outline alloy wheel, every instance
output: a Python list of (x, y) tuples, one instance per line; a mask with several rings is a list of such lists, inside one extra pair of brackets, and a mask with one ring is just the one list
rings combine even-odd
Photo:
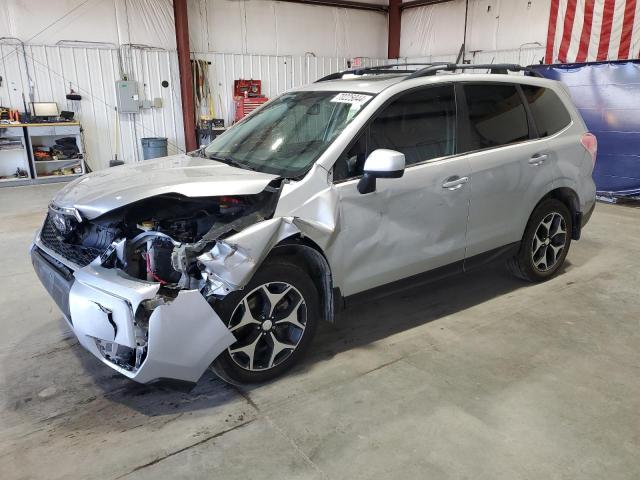
[(531, 254), (534, 267), (541, 272), (545, 272), (551, 270), (558, 262), (566, 246), (567, 240), (566, 222), (563, 216), (559, 213), (555, 212), (551, 212), (544, 217), (536, 229), (533, 239)]
[(276, 367), (289, 357), (295, 350), (303, 336), (306, 327), (307, 309), (304, 297), (295, 287), (285, 282), (269, 282), (259, 286), (244, 296), (232, 313), (228, 327), (238, 341), (228, 348), (228, 352), (233, 362), (241, 368), (251, 371), (263, 371)]

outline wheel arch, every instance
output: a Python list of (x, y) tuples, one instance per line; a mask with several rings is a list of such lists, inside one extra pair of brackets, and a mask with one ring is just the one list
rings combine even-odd
[(579, 218), (581, 215), (579, 198), (577, 193), (574, 189), (564, 186), (555, 188), (546, 193), (536, 204), (529, 214), (529, 219), (537, 207), (545, 200), (552, 198), (560, 201), (568, 208), (572, 219), (572, 239), (577, 240), (580, 238), (581, 223)]
[(296, 234), (283, 240), (274, 246), (265, 259), (270, 259), (278, 257), (285, 257), (293, 260), (298, 264), (303, 266), (316, 287), (320, 296), (322, 311), (322, 318), (327, 321), (333, 322), (335, 318), (335, 314), (341, 297), (340, 293), (333, 286), (333, 278), (330, 265), (322, 249), (314, 241), (307, 237), (300, 234)]

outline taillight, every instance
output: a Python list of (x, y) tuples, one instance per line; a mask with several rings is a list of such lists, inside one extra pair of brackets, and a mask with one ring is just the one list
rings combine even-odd
[(591, 155), (593, 164), (595, 167), (597, 152), (597, 139), (594, 134), (589, 133), (585, 133), (581, 139), (581, 143), (583, 147), (587, 150), (587, 152)]

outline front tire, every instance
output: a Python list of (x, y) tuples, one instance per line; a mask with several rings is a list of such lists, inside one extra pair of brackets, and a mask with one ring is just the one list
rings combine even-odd
[(572, 222), (571, 214), (565, 204), (556, 199), (546, 199), (536, 207), (529, 220), (517, 255), (508, 261), (508, 265), (511, 271), (518, 277), (530, 282), (538, 282), (546, 280), (554, 276), (563, 264), (568, 253), (571, 242)]
[(243, 290), (232, 292), (214, 306), (221, 319), (238, 340), (215, 359), (211, 368), (221, 379), (233, 384), (257, 383), (270, 380), (282, 374), (296, 364), (307, 350), (315, 333), (319, 319), (319, 302), (317, 289), (303, 268), (284, 259), (275, 259), (266, 261)]

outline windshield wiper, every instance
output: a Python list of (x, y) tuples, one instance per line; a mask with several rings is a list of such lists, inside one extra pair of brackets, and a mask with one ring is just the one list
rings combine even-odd
[(235, 167), (255, 171), (257, 170), (255, 168), (244, 163), (238, 161), (230, 157), (222, 157), (214, 155), (207, 155), (207, 158), (221, 162)]

